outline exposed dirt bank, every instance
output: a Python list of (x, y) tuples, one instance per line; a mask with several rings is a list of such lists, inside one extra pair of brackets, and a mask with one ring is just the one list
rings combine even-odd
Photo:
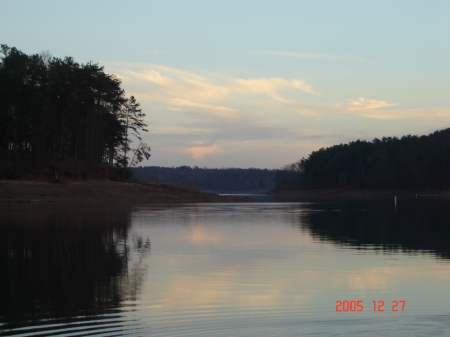
[(102, 181), (95, 180), (78, 182), (74, 181), (65, 181), (62, 183), (55, 183), (43, 181), (28, 181), (0, 180), (0, 203), (11, 202), (58, 202), (81, 201), (107, 201), (111, 200), (120, 201), (120, 200), (147, 203), (176, 203), (199, 202), (230, 202), (247, 201), (248, 199), (239, 197), (227, 196), (220, 196), (215, 194), (200, 192), (185, 186), (179, 185), (150, 183), (144, 182), (128, 182)]
[(347, 200), (393, 198), (396, 196), (400, 198), (431, 197), (443, 197), (450, 198), (450, 187), (444, 187), (446, 188), (433, 189), (429, 188), (423, 189), (355, 189), (351, 188), (333, 189), (311, 189), (289, 190), (276, 190), (266, 193), (266, 194), (275, 196), (281, 200), (285, 198), (288, 199), (294, 199), (300, 201), (324, 201)]

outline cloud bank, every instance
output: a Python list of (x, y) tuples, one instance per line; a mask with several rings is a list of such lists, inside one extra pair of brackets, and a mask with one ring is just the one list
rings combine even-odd
[[(319, 148), (364, 137), (380, 137), (392, 134), (385, 128), (396, 123), (403, 125), (406, 120), (425, 125), (440, 125), (450, 122), (450, 109), (439, 108), (415, 109), (408, 108), (398, 109), (399, 103), (378, 99), (360, 97), (356, 99), (333, 101), (333, 93), (322, 93), (306, 81), (298, 78), (264, 77), (243, 78), (218, 73), (194, 72), (153, 64), (121, 63), (109, 63), (106, 68), (121, 79), (128, 95), (132, 94), (141, 102), (145, 113), (152, 118), (147, 142), (160, 145), (151, 148), (161, 150), (169, 167), (178, 157), (181, 165), (199, 162), (207, 166), (225, 167), (214, 163), (225, 162), (229, 166), (259, 167), (255, 161), (275, 164), (259, 164), (260, 167), (279, 167), (293, 162)], [(312, 57), (336, 59), (335, 56), (317, 55), (311, 54), (293, 55), (280, 53), (285, 56)], [(234, 161), (249, 162), (245, 164), (230, 164)], [(152, 159), (158, 158), (156, 152)], [(372, 128), (377, 125), (378, 131)]]
[(303, 93), (315, 95), (319, 94), (307, 83), (300, 79), (266, 78), (235, 78), (220, 74), (211, 74), (201, 75), (186, 71), (153, 64), (111, 63), (107, 68), (113, 70), (122, 80), (125, 86), (135, 93), (139, 93), (140, 99), (174, 105), (179, 107), (196, 108), (206, 110), (211, 110), (233, 112), (237, 110), (236, 106), (243, 106), (252, 94), (252, 100), (257, 97), (262, 100), (273, 100), (286, 103), (290, 102), (289, 95), (297, 95)]

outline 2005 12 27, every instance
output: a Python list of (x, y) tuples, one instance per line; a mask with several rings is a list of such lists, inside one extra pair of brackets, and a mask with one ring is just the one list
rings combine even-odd
[[(336, 301), (336, 311), (340, 312), (345, 311), (364, 311), (365, 309), (364, 305), (364, 301)], [(405, 311), (406, 301), (392, 301), (391, 311), (396, 312), (401, 311)], [(381, 300), (379, 301), (372, 301), (373, 305), (373, 311), (384, 312), (385, 308), (384, 310), (385, 302)]]

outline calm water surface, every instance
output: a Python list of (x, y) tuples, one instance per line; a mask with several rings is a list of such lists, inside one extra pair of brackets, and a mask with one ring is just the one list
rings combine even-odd
[[(448, 201), (428, 200), (399, 201), (397, 210), (391, 202), (312, 203), (280, 202), (220, 204), (192, 204), (181, 206), (55, 204), (51, 205), (28, 204), (2, 205), (0, 209), (0, 336), (450, 336), (450, 218)], [(347, 311), (336, 312), (336, 301), (349, 301)], [(352, 301), (362, 301), (363, 311), (353, 311)], [(374, 311), (373, 301), (384, 301), (383, 311)], [(393, 301), (406, 301), (402, 312), (402, 302), (392, 310)]]

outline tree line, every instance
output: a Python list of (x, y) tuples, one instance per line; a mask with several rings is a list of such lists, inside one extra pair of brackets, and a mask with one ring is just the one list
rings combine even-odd
[(13, 172), (18, 170), (40, 168), (48, 166), (60, 169), (73, 169), (79, 167), (90, 167), (102, 164), (115, 165), (124, 168), (130, 165), (130, 157), (134, 157), (135, 162), (150, 156), (148, 145), (142, 144), (130, 154), (131, 136), (135, 136), (140, 140), (140, 132), (145, 131), (144, 114), (133, 96), (126, 98), (124, 90), (120, 87), (121, 81), (114, 75), (105, 73), (103, 67), (93, 62), (79, 64), (71, 57), (60, 58), (52, 57), (47, 51), (40, 54), (27, 55), (16, 48), (1, 44), (0, 52), (0, 176), (6, 177)]
[(394, 137), (385, 137), (368, 141), (359, 140), (337, 145), (312, 152), (308, 157), (286, 166), (277, 173), (277, 186), (283, 188), (299, 188), (303, 187), (318, 188), (341, 188), (345, 187), (364, 188), (420, 188), (450, 184), (450, 129), (444, 129), (427, 135), (419, 136), (406, 135), (400, 138)]
[(150, 166), (148, 167), (140, 167), (132, 168), (133, 177), (141, 180), (158, 183), (179, 183), (183, 184), (194, 185), (205, 191), (222, 191), (226, 192), (235, 191), (267, 191), (275, 188), (275, 180), (276, 170), (260, 169), (251, 168), (249, 169), (231, 168), (213, 169), (185, 166), (177, 167), (166, 167)]

